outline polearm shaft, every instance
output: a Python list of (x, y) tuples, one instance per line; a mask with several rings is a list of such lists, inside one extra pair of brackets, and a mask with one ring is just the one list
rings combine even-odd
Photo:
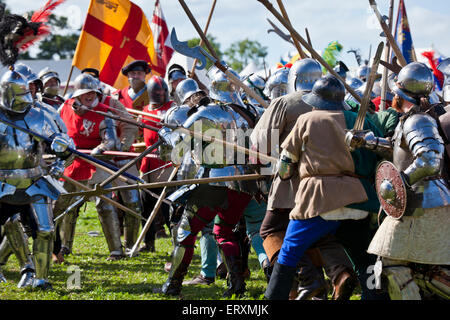
[[(227, 67), (223, 66), (217, 58), (213, 59), (210, 58), (216, 67), (227, 75), (228, 79), (234, 84), (242, 89), (250, 96), (256, 100), (262, 107), (267, 108), (268, 106), (267, 102), (265, 101), (257, 94), (254, 91), (244, 84), (235, 76), (229, 71)], [(184, 1), (185, 0), (179, 0), (180, 3), (187, 15), (196, 30), (211, 54), (215, 57), (218, 57), (214, 49), (209, 41), (204, 34), (190, 10)]]
[(195, 184), (205, 184), (221, 182), (236, 181), (242, 181), (263, 179), (268, 177), (267, 175), (255, 174), (248, 174), (246, 175), (241, 175), (229, 176), (206, 178), (196, 179), (192, 179), (180, 180), (168, 182), (159, 182), (143, 184), (130, 185), (126, 186), (114, 187), (105, 189), (89, 191), (85, 192), (76, 192), (65, 194), (60, 195), (62, 196), (81, 196), (86, 197), (97, 196), (101, 194), (124, 190), (139, 189), (147, 189), (169, 187), (175, 187), (184, 185)]
[[(48, 138), (27, 128), (24, 128), (0, 116), (0, 122), (1, 122), (18, 130), (28, 134), (34, 137), (47, 142), (48, 143), (52, 143), (52, 139)], [(98, 164), (106, 167), (116, 172), (116, 173), (120, 171), (120, 169), (108, 163), (102, 161), (95, 158), (70, 147), (67, 147), (67, 151), (68, 151), (83, 159), (86, 159)], [(135, 181), (141, 181), (141, 179), (130, 174), (125, 172), (121, 172), (122, 175)]]
[[(146, 219), (136, 212), (121, 204), (103, 195), (100, 195), (99, 198), (108, 203), (118, 208), (126, 213), (131, 215), (137, 218), (146, 221), (148, 220)], [(68, 182), (81, 189), (87, 191), (91, 191), (91, 189), (83, 184), (67, 176), (65, 176), (61, 177)], [(60, 217), (59, 215), (58, 218)]]
[[(213, 3), (211, 8), (210, 11), (205, 28), (203, 32), (206, 36), (209, 26), (216, 4), (217, 0), (213, 0)], [(194, 59), (190, 77), (193, 78), (195, 74), (195, 70), (198, 59)], [(203, 44), (203, 40), (201, 38), (199, 45), (200, 46), (204, 45)]]
[[(149, 147), (137, 157), (129, 162), (114, 174), (109, 177), (104, 181), (98, 185), (96, 185), (96, 188), (103, 190), (103, 187), (117, 178), (143, 158), (148, 154), (158, 147), (163, 142), (160, 140), (153, 145)], [(75, 207), (80, 206), (86, 201), (89, 196), (84, 195), (67, 208), (58, 218), (58, 219), (66, 214)], [(60, 196), (71, 196), (75, 193), (67, 193)], [(133, 189), (138, 189), (135, 187), (131, 188), (126, 189), (128, 190)], [(138, 181), (143, 181), (143, 180), (137, 177)], [(94, 194), (90, 196), (96, 196), (100, 194)], [(109, 192), (105, 192), (101, 194), (105, 194)], [(92, 193), (93, 191), (88, 192)]]
[[(132, 257), (134, 256), (137, 250), (137, 249), (145, 236), (146, 233), (150, 227), (159, 210), (166, 195), (167, 189), (167, 187), (164, 187), (153, 209), (140, 234), (129, 255)], [(170, 176), (167, 182), (171, 182), (176, 175), (177, 172), (179, 167), (175, 167), (172, 171)]]
[[(186, 134), (188, 134), (200, 139), (211, 142), (221, 143), (227, 146), (231, 147), (238, 152), (245, 153), (246, 155), (259, 157), (260, 160), (276, 163), (278, 159), (256, 151), (229, 142), (194, 131), (188, 129), (181, 126), (172, 125), (154, 120), (150, 119), (145, 119), (156, 124), (164, 126), (169, 128), (173, 130), (179, 130)], [(131, 124), (135, 125), (143, 129), (148, 129), (157, 132), (160, 130), (155, 127), (129, 119), (125, 119), (121, 117), (100, 111), (94, 110), (88, 110), (90, 111), (106, 117), (109, 117), (115, 120), (122, 121)]]
[(401, 66), (403, 67), (407, 65), (407, 63), (401, 51), (391, 33), (388, 26), (387, 26), (380, 13), (377, 7), (377, 4), (375, 0), (369, 0), (370, 5), (374, 12), (391, 46), (400, 65)]
[[(302, 48), (296, 39), (291, 35), (291, 37), (297, 50), (299, 54), (301, 59), (308, 58), (302, 49)], [(282, 0), (277, 0), (278, 5), (281, 11), (283, 16), (290, 25), (292, 26), (291, 22), (286, 11), (283, 3)]]
[(257, 0), (265, 6), (283, 25), (301, 44), (305, 48), (310, 52), (312, 58), (316, 59), (319, 63), (323, 65), (331, 74), (340, 80), (350, 94), (361, 104), (361, 97), (357, 94), (355, 90), (348, 85), (342, 77), (338, 75), (328, 63), (322, 58), (302, 36), (289, 24), (273, 6), (268, 0)]
[[(112, 175), (116, 174), (114, 173), (116, 172), (105, 167), (95, 163), (91, 162), (88, 160), (85, 159), (83, 160), (99, 168)], [(117, 178), (121, 180), (124, 182), (129, 184), (133, 184), (135, 182), (122, 176), (120, 176)], [(142, 190), (153, 197), (158, 198), (159, 196), (149, 190), (145, 189)], [(140, 181), (143, 183), (145, 183), (145, 181), (141, 179)], [(139, 156), (141, 154), (136, 154), (136, 156)]]

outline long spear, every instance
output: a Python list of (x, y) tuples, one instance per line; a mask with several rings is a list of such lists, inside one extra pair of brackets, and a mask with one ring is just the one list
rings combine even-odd
[[(205, 44), (209, 51), (215, 58), (210, 56), (208, 57), (214, 64), (218, 69), (225, 73), (230, 81), (237, 86), (245, 91), (248, 95), (256, 100), (262, 107), (267, 108), (268, 106), (267, 102), (263, 100), (260, 96), (247, 86), (229, 71), (228, 68), (221, 64), (215, 51), (211, 44), (203, 32), (189, 9), (184, 0), (179, 0), (180, 3), (194, 27)], [(172, 46), (173, 44), (175, 50), (177, 50), (174, 45), (174, 41), (172, 41)], [(172, 36), (174, 33), (172, 29)]]
[(64, 194), (60, 195), (65, 197), (70, 196), (77, 196), (90, 197), (117, 191), (125, 190), (140, 189), (162, 188), (165, 187), (175, 187), (184, 185), (195, 184), (205, 184), (221, 182), (236, 181), (244, 181), (253, 180), (264, 179), (268, 177), (267, 175), (255, 174), (247, 174), (245, 175), (226, 176), (220, 177), (215, 177), (195, 179), (189, 179), (166, 182), (158, 182), (143, 184), (139, 184), (107, 188), (102, 188), (97, 185), (96, 188), (89, 191), (83, 191)]
[[(130, 161), (113, 175), (109, 177), (104, 181), (98, 185), (95, 186), (96, 190), (104, 190), (103, 187), (117, 178), (126, 171), (147, 155), (157, 148), (163, 143), (160, 139), (159, 141), (149, 147), (137, 157)], [(83, 196), (66, 209), (58, 218), (68, 213), (71, 209), (75, 207), (83, 204), (89, 197)], [(74, 193), (67, 193), (66, 196), (72, 195)], [(143, 180), (138, 178), (138, 182)], [(126, 190), (135, 189), (135, 188), (130, 188)], [(105, 194), (104, 192), (100, 194)]]
[[(145, 236), (145, 235), (159, 210), (164, 198), (165, 198), (167, 191), (167, 187), (164, 187), (153, 209), (140, 234), (129, 255), (132, 257), (134, 256), (137, 250), (137, 249)], [(175, 167), (172, 171), (170, 176), (167, 182), (171, 182), (176, 175), (177, 172), (179, 167)]]
[[(297, 39), (292, 36), (292, 33), (291, 35), (291, 39), (292, 37), (295, 47), (296, 47), (301, 59), (307, 58), (306, 54), (305, 54), (297, 40)], [(281, 11), (283, 16), (290, 25), (292, 26), (292, 25), (288, 16), (287, 11), (286, 11), (283, 3), (282, 0), (277, 0), (278, 5)]]
[[(49, 138), (31, 130), (27, 128), (24, 128), (0, 116), (0, 122), (12, 127), (20, 131), (28, 134), (36, 138), (44, 141), (52, 144), (53, 140)], [(95, 158), (87, 155), (81, 152), (76, 149), (69, 147), (67, 147), (67, 151), (68, 151), (83, 159), (88, 160), (108, 168), (116, 172), (116, 173), (120, 171), (120, 169), (110, 164)], [(141, 179), (130, 174), (122, 171), (116, 176), (122, 175), (135, 181), (141, 181)]]
[[(145, 119), (147, 120), (166, 127), (173, 130), (177, 130), (181, 131), (181, 132), (212, 143), (214, 142), (223, 144), (227, 146), (231, 147), (238, 152), (244, 153), (250, 156), (256, 156), (263, 160), (274, 163), (275, 163), (279, 160), (274, 157), (249, 149), (239, 145), (210, 136), (206, 135), (206, 134), (191, 130), (184, 127), (170, 124), (150, 119)], [(139, 122), (133, 120), (127, 119), (114, 115), (100, 111), (94, 110), (88, 110), (92, 112), (120, 121), (135, 125), (143, 129), (148, 129), (157, 132), (160, 130), (155, 127)]]
[(355, 90), (349, 86), (341, 76), (337, 74), (329, 64), (322, 58), (302, 36), (289, 24), (273, 6), (268, 0), (256, 0), (265, 6), (283, 25), (287, 29), (288, 29), (293, 36), (310, 52), (312, 58), (316, 59), (319, 63), (323, 65), (331, 74), (340, 80), (350, 94), (361, 104), (361, 97), (357, 94)]
[[(100, 195), (99, 198), (100, 198), (104, 201), (109, 203), (125, 212), (126, 213), (131, 215), (137, 218), (146, 221), (148, 220), (146, 219), (136, 212), (121, 204), (103, 195)], [(90, 188), (79, 182), (67, 176), (63, 175), (62, 178), (68, 182), (81, 189), (87, 191), (92, 191)], [(56, 217), (55, 221), (59, 220), (61, 218), (61, 214), (60, 216)]]

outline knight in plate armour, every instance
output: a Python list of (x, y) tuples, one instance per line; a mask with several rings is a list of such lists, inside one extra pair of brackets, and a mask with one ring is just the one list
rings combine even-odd
[[(389, 84), (394, 96), (393, 107), (403, 112), (392, 139), (375, 138), (370, 131), (348, 131), (346, 138), (347, 144), (351, 149), (362, 147), (381, 154), (386, 160), (392, 160), (391, 173), (386, 175), (377, 186), (377, 191), (380, 202), (388, 215), (381, 224), (368, 248), (369, 253), (379, 256), (379, 263), (382, 267), (382, 273), (388, 280), (389, 293), (392, 299), (421, 299), (420, 292), (414, 266), (421, 265), (435, 270), (434, 274), (443, 272), (450, 263), (450, 254), (448, 249), (449, 237), (448, 229), (450, 225), (450, 191), (444, 176), (444, 166), (449, 166), (444, 160), (445, 147), (436, 120), (425, 112), (430, 109), (429, 98), (434, 86), (433, 75), (426, 65), (418, 62), (412, 62), (403, 68)], [(432, 283), (433, 276), (430, 276), (428, 288), (434, 293), (442, 294), (442, 289)], [(448, 285), (444, 296), (449, 294)], [(380, 172), (381, 164), (376, 175)], [(404, 204), (402, 208), (398, 203)]]
[[(214, 228), (215, 237), (228, 270), (228, 288), (223, 295), (229, 297), (233, 294), (243, 294), (245, 290), (245, 283), (242, 271), (242, 264), (240, 248), (232, 232), (253, 196), (258, 192), (257, 184), (253, 181), (230, 181), (182, 187), (167, 198), (172, 201), (181, 201), (184, 205), (184, 211), (177, 227), (175, 247), (173, 254), (171, 269), (167, 280), (159, 291), (168, 295), (177, 295), (181, 292), (182, 282), (192, 259), (197, 233), (216, 217)], [(187, 129), (243, 145), (245, 145), (245, 136), (246, 130), (253, 126), (255, 121), (255, 115), (245, 107), (236, 91), (230, 84), (226, 76), (218, 70), (212, 70), (210, 94), (210, 98), (228, 102), (216, 103), (212, 102), (203, 96), (198, 103), (187, 112), (187, 117), (182, 126)], [(230, 176), (254, 173), (252, 166), (248, 165), (244, 155), (226, 153), (221, 143), (215, 142), (210, 142), (183, 134), (178, 135), (176, 131), (172, 132), (162, 129), (159, 136), (167, 143), (178, 142), (173, 147), (172, 162), (180, 164), (185, 161), (185, 155), (189, 153), (198, 169), (195, 178)], [(178, 136), (177, 140), (173, 140), (174, 134)], [(171, 109), (166, 114), (171, 116)], [(181, 148), (187, 152), (180, 152)]]
[[(50, 146), (26, 133), (5, 124), (0, 124), (0, 160), (0, 182), (2, 186), (0, 194), (1, 218), (1, 224), (4, 225), (6, 237), (16, 254), (21, 256), (21, 260), (27, 261), (28, 268), (32, 268), (29, 254), (24, 246), (24, 232), (17, 224), (17, 213), (19, 213), (22, 224), (30, 228), (33, 241), (33, 257), (35, 276), (20, 285), (43, 289), (52, 288), (48, 278), (50, 267), (53, 244), (54, 229), (52, 205), (51, 201), (58, 199), (59, 195), (66, 192), (57, 179), (61, 176), (66, 166), (71, 160), (71, 153), (67, 151), (67, 147), (74, 147), (73, 141), (65, 132), (56, 130), (53, 119), (49, 118), (47, 113), (40, 109), (32, 107), (33, 102), (26, 79), (18, 72), (11, 70), (4, 74), (1, 80), (0, 117), (13, 123), (19, 127), (28, 129), (49, 138), (52, 142)], [(43, 154), (45, 150), (57, 155), (56, 160), (47, 165), (43, 160)], [(17, 225), (13, 229), (10, 225)]]

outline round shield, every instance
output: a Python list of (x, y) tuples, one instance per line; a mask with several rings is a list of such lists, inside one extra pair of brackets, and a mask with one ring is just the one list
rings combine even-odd
[(406, 187), (399, 171), (390, 161), (384, 161), (379, 164), (376, 173), (376, 190), (381, 206), (388, 215), (395, 219), (400, 219), (405, 212), (407, 203), (407, 196)]

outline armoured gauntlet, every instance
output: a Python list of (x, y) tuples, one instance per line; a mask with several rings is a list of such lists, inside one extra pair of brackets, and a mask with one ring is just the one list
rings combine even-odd
[(60, 133), (55, 135), (51, 144), (51, 150), (60, 158), (64, 159), (68, 158), (71, 154), (72, 153), (66, 149), (70, 148), (75, 149), (75, 145), (73, 141), (67, 134)]
[(359, 148), (363, 148), (374, 151), (374, 152), (387, 159), (392, 159), (392, 151), (393, 149), (390, 141), (388, 138), (384, 138), (376, 137), (372, 131), (368, 130), (349, 130), (345, 136), (345, 141), (350, 150), (353, 151)]

